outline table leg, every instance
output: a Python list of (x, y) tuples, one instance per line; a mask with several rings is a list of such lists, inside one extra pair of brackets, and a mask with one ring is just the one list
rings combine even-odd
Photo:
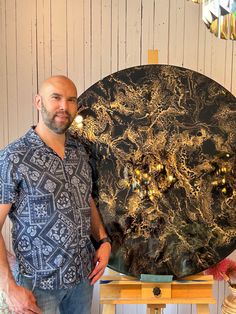
[(114, 304), (103, 304), (102, 310), (102, 314), (115, 314), (116, 310), (116, 305)]
[(162, 309), (166, 307), (166, 305), (164, 304), (147, 304), (147, 314), (160, 314), (162, 313)]
[(211, 313), (209, 311), (209, 305), (207, 304), (197, 304), (197, 314), (207, 314)]

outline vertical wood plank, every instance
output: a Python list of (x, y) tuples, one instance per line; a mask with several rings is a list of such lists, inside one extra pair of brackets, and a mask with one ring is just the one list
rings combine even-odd
[(118, 17), (118, 69), (120, 70), (126, 68), (127, 50), (127, 0), (119, 0)]
[(68, 56), (67, 49), (68, 45), (67, 30), (67, 9), (65, 0), (51, 0), (51, 27), (52, 39), (51, 37), (52, 45), (51, 53), (52, 55), (52, 75), (62, 74), (67, 76), (68, 71), (67, 64)]
[(202, 8), (200, 5), (200, 9), (198, 13), (198, 17), (200, 22), (199, 24), (198, 47), (197, 62), (197, 66), (196, 70), (201, 73), (204, 73), (205, 67), (205, 44), (206, 30), (208, 33), (208, 31), (205, 25), (202, 20)]
[(111, 16), (111, 0), (102, 0), (101, 7), (101, 20), (102, 18), (101, 24), (102, 22), (101, 29), (101, 78), (102, 78), (110, 74), (111, 74), (111, 47), (112, 43), (111, 38), (112, 25)]
[(84, 85), (85, 91), (91, 84), (91, 79), (92, 81), (91, 74), (91, 60), (92, 56), (91, 54), (92, 38), (91, 19), (91, 5), (92, 1), (90, 0), (84, 0), (84, 8), (83, 15), (84, 15), (83, 19), (84, 27), (83, 25), (84, 33)]
[[(192, 304), (191, 307), (191, 312), (189, 313), (193, 314), (197, 314), (197, 310), (198, 310), (196, 305), (194, 304)], [(208, 309), (210, 312), (210, 308), (208, 305)]]
[(211, 77), (212, 73), (212, 50), (213, 42), (214, 38), (213, 37), (214, 35), (208, 30), (206, 30), (205, 37), (205, 59), (204, 66), (205, 64), (204, 70), (204, 74), (209, 77)]
[(113, 73), (117, 71), (118, 71), (119, 67), (119, 59), (118, 61), (119, 53), (119, 31), (118, 27), (119, 19), (119, 0), (112, 0), (111, 3), (111, 24), (112, 29), (111, 36), (111, 72)]
[(217, 314), (219, 312), (217, 311), (218, 305), (218, 296), (219, 286), (219, 282), (217, 281), (215, 281), (213, 287), (213, 296), (214, 296), (216, 300), (216, 304), (212, 304), (209, 306), (210, 310), (210, 314), (211, 313)]
[(218, 305), (217, 314), (221, 314), (221, 307), (223, 303), (225, 295), (225, 285), (224, 281), (220, 281), (218, 285)]
[(142, 33), (141, 40), (141, 64), (148, 64), (148, 50), (154, 50), (154, 21), (155, 5), (155, 1), (151, 0), (147, 2), (144, 0), (142, 0), (142, 4), (141, 29), (141, 35)]
[(52, 56), (51, 51), (52, 51), (51, 28), (51, 1), (43, 0), (37, 0), (37, 57), (38, 79), (38, 84), (40, 85), (44, 79), (48, 78), (52, 73)]
[(76, 85), (79, 96), (83, 92), (85, 88), (84, 83), (84, 73), (85, 69), (84, 64), (84, 0), (67, 0), (67, 25), (68, 47), (68, 74), (69, 78), (73, 80)]
[[(191, 1), (186, 1), (185, 6), (185, 14), (184, 45), (184, 49), (183, 66), (186, 68), (193, 69), (193, 70), (197, 68), (198, 54), (198, 50), (199, 28), (199, 24), (200, 22), (199, 17), (200, 5), (196, 4), (195, 4)], [(192, 39), (195, 38), (195, 40)]]
[(158, 49), (158, 60), (159, 64), (169, 64), (169, 33), (171, 25), (174, 22), (169, 18), (170, 10), (170, 3), (173, 4), (173, 1), (165, 0), (155, 0), (154, 5), (154, 49)]
[(10, 142), (15, 139), (16, 139), (19, 133), (18, 120), (19, 122), (18, 115), (18, 95), (17, 72), (17, 56), (16, 23), (16, 9), (14, 0), (6, 1), (6, 50), (7, 56), (6, 60), (7, 72), (7, 104), (8, 126), (8, 142)]
[(132, 304), (126, 304), (122, 306), (123, 308), (123, 312), (121, 313), (126, 314), (126, 313), (133, 314), (137, 314), (137, 310), (139, 306), (140, 305)]
[(224, 65), (225, 63), (224, 70), (224, 84), (223, 84), (230, 92), (232, 88), (232, 77), (231, 72), (233, 61), (233, 41), (229, 40), (227, 40), (225, 46), (225, 60)]
[[(181, 314), (177, 312), (178, 308), (177, 305), (173, 304), (168, 304), (170, 305), (167, 305), (165, 310), (165, 314)], [(188, 314), (190, 313), (185, 313)]]
[[(36, 125), (38, 121), (38, 112), (34, 104), (34, 99), (35, 95), (38, 91), (38, 79), (37, 50), (37, 0), (31, 1), (32, 6), (30, 10), (31, 10), (31, 16), (32, 14), (31, 20), (31, 60), (32, 58), (31, 75), (31, 104), (33, 105), (32, 110), (32, 120), (31, 125)], [(32, 13), (34, 12), (34, 16)]]
[(142, 36), (141, 31), (141, 27), (142, 9), (141, 0), (128, 0), (127, 3), (127, 50), (126, 67), (131, 67), (133, 66), (140, 65), (141, 61), (141, 40)]
[(145, 304), (141, 304), (137, 307), (137, 311), (136, 314), (145, 314), (147, 310), (147, 306)]
[(92, 59), (91, 67), (92, 79), (92, 84), (93, 84), (100, 80), (101, 76), (101, 60), (102, 56), (101, 35), (101, 25), (102, 21), (101, 12), (101, 0), (95, 0), (97, 1), (92, 1), (92, 13), (91, 17), (92, 29), (92, 43), (91, 47)]
[(127, 309), (121, 304), (117, 304), (116, 307), (116, 314), (125, 314), (125, 312), (123, 312), (123, 309)]
[(233, 44), (233, 57), (231, 68), (232, 66), (231, 70), (232, 84), (231, 92), (236, 96), (236, 41), (234, 41)]
[(184, 313), (188, 314), (186, 313), (190, 313), (192, 314), (192, 308), (191, 304), (179, 304), (177, 307), (177, 313), (179, 314)]
[(184, 46), (184, 34), (185, 28), (184, 21), (185, 5), (186, 1), (184, 0), (171, 0), (170, 3), (170, 17), (169, 24), (170, 22), (169, 35), (169, 64), (180, 66), (183, 66)]
[(211, 74), (213, 79), (222, 85), (224, 85), (224, 74), (225, 62), (226, 54), (225, 56), (226, 48), (226, 41), (218, 38), (216, 37), (214, 37), (212, 49), (212, 72)]
[(0, 103), (0, 109), (1, 113), (0, 118), (0, 149), (4, 147), (7, 143), (8, 139), (8, 126), (7, 103), (7, 99), (8, 101), (7, 92), (7, 57), (6, 34), (6, 7), (5, 0), (0, 0), (0, 45), (1, 49), (0, 56), (0, 88), (1, 92)]

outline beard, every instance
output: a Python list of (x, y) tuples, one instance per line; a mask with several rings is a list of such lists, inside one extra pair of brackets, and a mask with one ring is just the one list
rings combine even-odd
[[(66, 111), (62, 110), (59, 110), (55, 113), (50, 113), (46, 108), (43, 102), (42, 101), (41, 108), (41, 113), (42, 119), (45, 125), (51, 130), (57, 134), (63, 134), (69, 128), (72, 123), (74, 119), (74, 116), (73, 116)], [(57, 122), (55, 118), (58, 116), (62, 116), (66, 118), (65, 122)]]

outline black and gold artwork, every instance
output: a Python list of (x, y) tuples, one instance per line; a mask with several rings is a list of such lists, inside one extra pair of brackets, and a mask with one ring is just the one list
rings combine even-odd
[(137, 276), (141, 274), (170, 274), (177, 278), (197, 273), (220, 261), (236, 248), (236, 98), (228, 91), (210, 78), (189, 69), (167, 65), (146, 65), (126, 69), (107, 76), (86, 90), (78, 99), (79, 113), (83, 118), (80, 127), (74, 126), (77, 134), (82, 137), (91, 156), (94, 180), (94, 196), (108, 232), (112, 240), (112, 253), (109, 264), (111, 268), (125, 274)]

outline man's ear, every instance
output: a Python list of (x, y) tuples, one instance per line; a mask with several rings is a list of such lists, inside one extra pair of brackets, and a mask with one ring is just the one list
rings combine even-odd
[(38, 110), (41, 110), (42, 98), (39, 94), (36, 94), (34, 98), (34, 103), (35, 105)]

